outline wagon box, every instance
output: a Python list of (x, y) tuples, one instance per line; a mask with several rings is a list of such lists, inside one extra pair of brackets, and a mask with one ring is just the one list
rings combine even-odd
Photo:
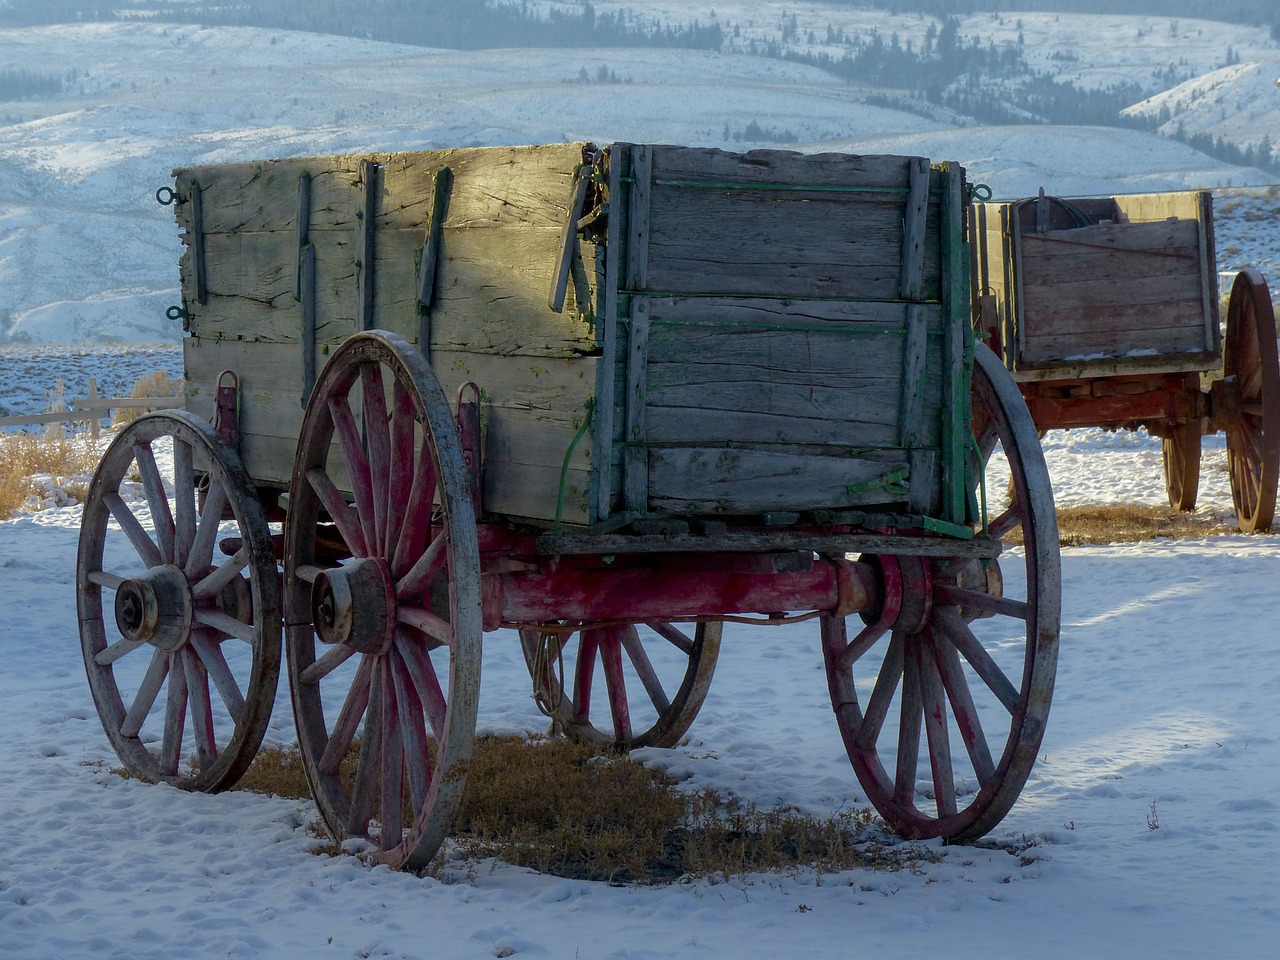
[(324, 357), (348, 335), (371, 327), (391, 331), (418, 345), (450, 397), (468, 380), (482, 391), (484, 508), (492, 516), (579, 529), (646, 518), (759, 516), (778, 512), (888, 509), (963, 523), (964, 437), (968, 430), (968, 326), (962, 170), (917, 158), (724, 151), (659, 145), (575, 143), (535, 147), (461, 149), (189, 167), (176, 171), (177, 214), (187, 243), (181, 269), (191, 410), (211, 418), (216, 411), (212, 386), (224, 369), (240, 380), (240, 448), (250, 475), (281, 487), (287, 485), (304, 404)]
[(975, 294), (986, 301), (990, 325), (1019, 380), (1043, 379), (1112, 370), (1125, 365), (1151, 372), (1201, 369), (1218, 356), (1220, 341), (1211, 194), (1201, 191), (1070, 199), (1044, 196), (1014, 202), (975, 204), (972, 228)]

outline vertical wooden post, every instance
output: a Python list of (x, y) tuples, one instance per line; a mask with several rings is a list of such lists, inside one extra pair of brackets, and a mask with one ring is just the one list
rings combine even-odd
[(361, 204), (357, 214), (355, 230), (356, 282), (357, 287), (356, 324), (357, 332), (374, 328), (375, 268), (375, 220), (377, 213), (379, 186), (379, 166), (374, 160), (362, 159), (360, 165), (361, 191)]
[(294, 299), (301, 304), (303, 390), (300, 404), (305, 408), (316, 380), (316, 314), (315, 249), (309, 239), (309, 225), (311, 210), (311, 176), (304, 172), (299, 176), (297, 201), (295, 286)]
[[(94, 403), (98, 396), (96, 378), (91, 377), (88, 379), (87, 392), (88, 405), (90, 414), (94, 414), (98, 412)], [(89, 421), (91, 437), (95, 442), (99, 439), (100, 425), (98, 416), (91, 416)]]
[(417, 283), (418, 317), (417, 337), (419, 349), (424, 358), (430, 360), (431, 346), (431, 310), (434, 302), (439, 261), (441, 257), (443, 228), (447, 215), (447, 207), (453, 181), (452, 170), (446, 166), (436, 172), (433, 179), (433, 201), (427, 231), (419, 254)]

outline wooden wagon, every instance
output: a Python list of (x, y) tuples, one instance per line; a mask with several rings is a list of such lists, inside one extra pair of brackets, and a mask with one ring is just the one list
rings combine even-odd
[(975, 325), (1004, 361), (1018, 383), (1039, 430), (1096, 425), (1110, 429), (1144, 429), (1161, 440), (1168, 502), (1178, 510), (1194, 510), (1198, 493), (1202, 435), (1225, 430), (1231, 486), (1239, 528), (1246, 532), (1266, 532), (1273, 519), (1280, 466), (1280, 376), (1274, 315), (1266, 282), (1256, 270), (1247, 267), (1233, 279), (1223, 337), (1221, 324), (1210, 193), (1197, 191), (1065, 200), (1041, 195), (1008, 203), (976, 203), (971, 221)]
[[(993, 353), (974, 345), (968, 296), (967, 187), (959, 166), (911, 159), (581, 143), (271, 161), (180, 169), (166, 193), (185, 232), (182, 277), (188, 410), (151, 415), (120, 431), (95, 475), (86, 504), (77, 576), (84, 661), (106, 733), (133, 775), (201, 791), (230, 788), (253, 759), (273, 706), (283, 630), (297, 735), (313, 796), (332, 835), (371, 837), (385, 862), (418, 869), (439, 849), (462, 793), (475, 727), (483, 632), (512, 627), (527, 661), (535, 697), (561, 734), (625, 746), (675, 746), (705, 700), (726, 620), (773, 623), (815, 619), (837, 723), (860, 783), (885, 818), (907, 836), (975, 837), (993, 828), (1019, 796), (1044, 731), (1055, 670), (1060, 601), (1056, 520), (1038, 437), (1017, 389)], [(1007, 455), (1017, 493), (1009, 509), (987, 516), (981, 466), (995, 448)]]

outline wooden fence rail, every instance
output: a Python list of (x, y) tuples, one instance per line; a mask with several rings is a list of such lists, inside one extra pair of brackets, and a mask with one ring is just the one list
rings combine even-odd
[(22, 414), (0, 418), (0, 428), (55, 423), (89, 422), (92, 438), (97, 440), (99, 432), (99, 421), (113, 411), (121, 409), (142, 409), (147, 410), (177, 408), (184, 406), (184, 397), (102, 397), (97, 394), (96, 378), (89, 378), (85, 397), (67, 400), (70, 406), (67, 410), (34, 414)]

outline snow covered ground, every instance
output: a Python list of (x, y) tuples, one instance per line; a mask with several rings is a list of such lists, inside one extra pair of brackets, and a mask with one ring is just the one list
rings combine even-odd
[[(202, 796), (121, 779), (91, 700), (80, 659), (74, 600), (78, 507), (30, 513), (0, 524), (0, 589), (7, 620), (0, 637), (0, 769), (0, 956), (30, 958), (506, 957), (649, 958), (828, 956), (855, 950), (899, 958), (941, 948), (957, 958), (1271, 958), (1280, 911), (1271, 882), (1277, 855), (1280, 783), (1280, 650), (1274, 642), (1273, 610), (1280, 538), (1262, 535), (1064, 550), (1064, 614), (1056, 696), (1040, 757), (1022, 798), (984, 846), (922, 845), (939, 859), (897, 873), (860, 869), (819, 877), (809, 870), (653, 887), (623, 887), (544, 876), (493, 861), (449, 870), (444, 878), (422, 879), (311, 852), (312, 804), (236, 792)], [(785, 803), (819, 815), (866, 805), (839, 741), (826, 693), (816, 626), (728, 627), (712, 690), (685, 746), (643, 751), (643, 760), (688, 773), (690, 787), (714, 787), (768, 807)], [(1142, 435), (1074, 431), (1045, 439), (1055, 488), (1062, 503), (1162, 499), (1158, 447)], [(515, 636), (499, 631), (486, 635), (479, 724), (487, 731), (542, 730)], [(1230, 508), (1216, 439), (1206, 455), (1202, 508), (1226, 515)], [(295, 733), (283, 682), (267, 742), (290, 743)]]

